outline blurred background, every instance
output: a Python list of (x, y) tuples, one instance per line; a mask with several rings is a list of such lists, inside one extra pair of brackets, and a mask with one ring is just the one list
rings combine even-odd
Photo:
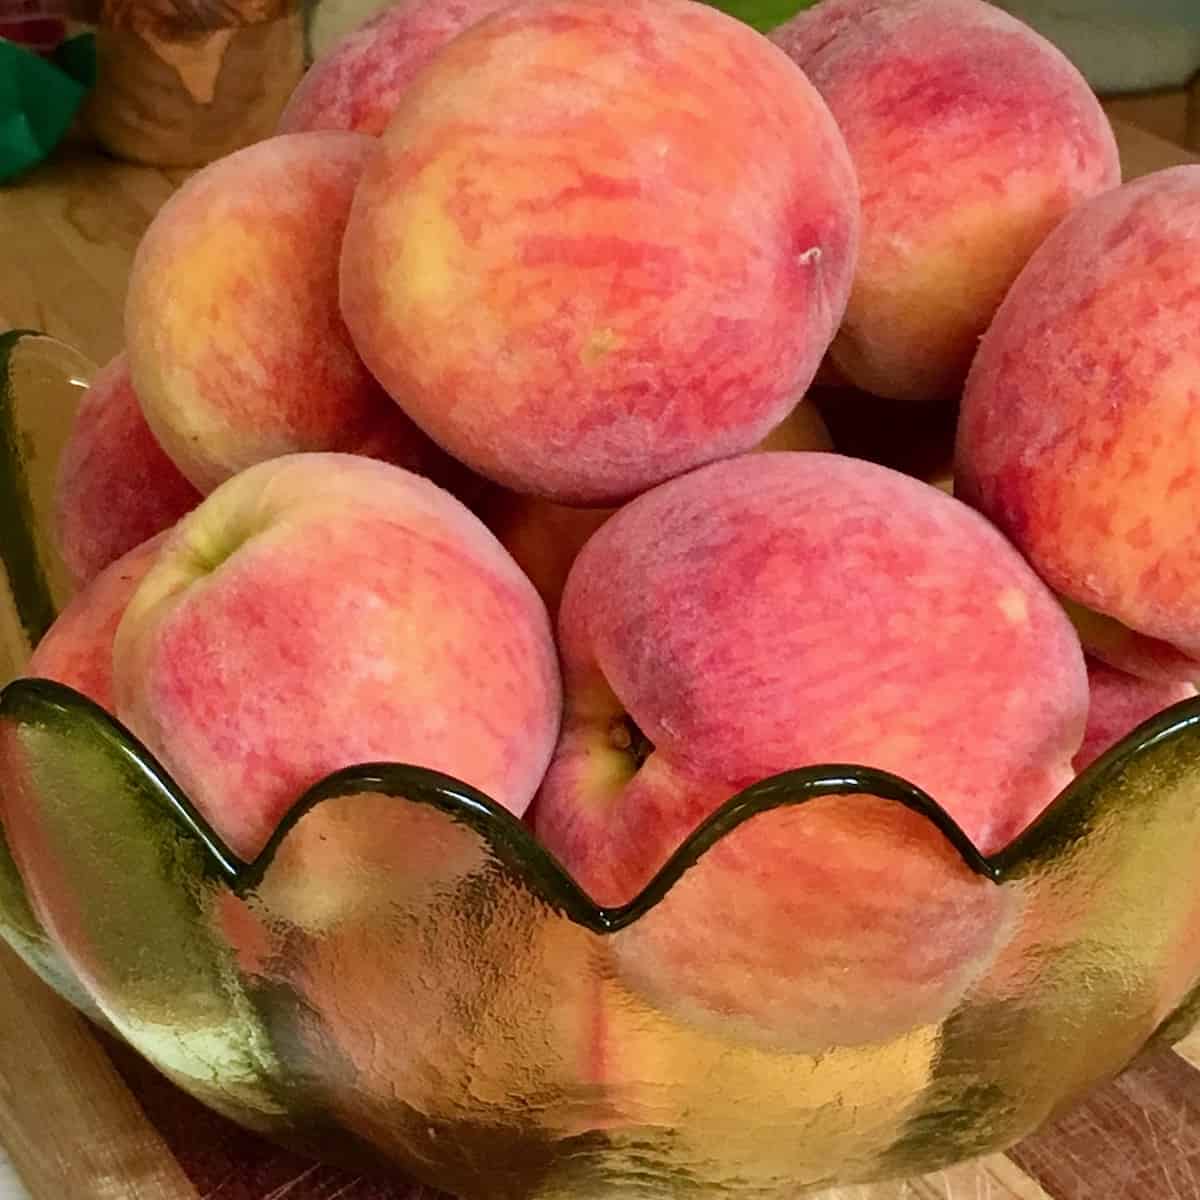
[[(161, 166), (194, 167), (269, 134), (304, 65), (327, 50), (337, 39), (380, 9), (409, 0), (0, 0), (0, 180), (21, 174), (43, 160), (65, 136), (83, 134), (119, 158)], [(991, 0), (1052, 40), (1074, 61), (1103, 99), (1110, 115), (1193, 150), (1200, 150), (1200, 0)], [(763, 29), (777, 23), (814, 0), (707, 0)]]
[(1177, 142), (1200, 150), (1200, 89), (1195, 85), (1200, 71), (1200, 2), (1196, 0), (1001, 0), (998, 5), (1031, 25), (1063, 50), (1085, 74), (1096, 91), (1109, 99), (1109, 113)]
[[(1112, 113), (1178, 143), (1200, 149), (1200, 88), (1193, 98), (1191, 85), (1200, 75), (1200, 0), (993, 0), (1000, 7), (1027, 22), (1060, 47), (1075, 62), (1100, 94), (1113, 99)], [(397, 0), (321, 0), (308, 6), (307, 24), (311, 51), (316, 53), (367, 16)], [(746, 16), (770, 15), (788, 6), (777, 0), (737, 0), (722, 6)]]

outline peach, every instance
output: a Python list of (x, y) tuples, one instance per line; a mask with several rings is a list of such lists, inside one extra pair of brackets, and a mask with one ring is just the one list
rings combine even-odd
[[(898, 773), (932, 794), (982, 852), (995, 852), (1027, 825), (1070, 779), (1087, 712), (1087, 678), (1077, 636), (1055, 599), (998, 532), (963, 504), (928, 485), (867, 462), (819, 453), (748, 456), (709, 466), (652, 490), (620, 510), (590, 539), (568, 576), (559, 623), (566, 701), (563, 733), (534, 811), (537, 833), (598, 901), (613, 905), (631, 900), (689, 834), (735, 792), (778, 772), (820, 763), (858, 763)], [(972, 871), (932, 824), (897, 804), (860, 796), (757, 817), (710, 850), (707, 871), (682, 880), (673, 912), (693, 914), (622, 934), (629, 977), (673, 1009), (743, 1024), (747, 1033), (809, 1045), (878, 1040), (945, 1015), (989, 958), (1005, 913), (1001, 891)]]
[(553, 620), (557, 616), (563, 588), (574, 560), (589, 538), (616, 510), (612, 508), (577, 508), (495, 488), (488, 496), (480, 514), (485, 523), (533, 583)]
[(1060, 600), (1076, 628), (1089, 655), (1115, 670), (1151, 682), (1160, 683), (1179, 683), (1200, 679), (1200, 660), (1173, 647), (1170, 643), (1137, 633), (1119, 622), (1060, 596)]
[(781, 451), (829, 451), (834, 448), (830, 432), (817, 407), (807, 396), (799, 402), (782, 422), (759, 442), (755, 449), (760, 452)]
[[(611, 508), (576, 508), (495, 488), (486, 494), (479, 511), (485, 522), (533, 582), (553, 619), (557, 616), (563, 589), (572, 563), (590, 536), (615, 510)], [(810, 403), (801, 403), (758, 447), (762, 450), (830, 450), (832, 446), (828, 433), (816, 409)]]
[(847, 315), (830, 354), (848, 381), (870, 393), (904, 402), (954, 397), (961, 388), (978, 342), (1008, 288), (1032, 252), (1073, 206), (1121, 182), (1117, 148), (1107, 119), (1084, 78), (1058, 50), (1027, 26), (983, 0), (826, 0), (777, 29), (771, 36), (802, 68), (826, 99), (844, 134), (861, 181), (863, 222), (861, 250)]
[(1105, 619), (1082, 622), (1087, 647), (1118, 668), (1186, 681), (1196, 678), (1200, 649), (1200, 549), (1193, 534), (1200, 517), (1200, 354), (1189, 315), (1200, 290), (1200, 166), (1185, 166), (1152, 174), (1089, 202), (1065, 221), (1035, 254), (1014, 285), (982, 342), (964, 394), (956, 454), (956, 477), (963, 496), (1003, 530), (1051, 587), (1073, 603)]
[(501, 486), (570, 505), (612, 505), (690, 467), (750, 449), (781, 421), (809, 383), (842, 315), (853, 269), (858, 223), (857, 183), (840, 134), (822, 100), (785, 56), (747, 26), (692, 0), (531, 0), (490, 17), (450, 42), (407, 90), (355, 196), (344, 242), (341, 281), (342, 311), (363, 359), (399, 404), (443, 448)]
[(413, 473), (353, 454), (290, 455), (250, 468), (216, 490), (173, 530), (125, 612), (113, 650), (117, 714), (144, 740), (236, 852), (248, 857), (258, 850), (302, 791), (337, 768), (385, 759), (449, 772), (520, 815), (540, 783), (559, 729), (560, 691), (556, 655), (544, 607), (532, 586), (484, 526), (450, 495)]
[(141, 241), (133, 265), (125, 314), (129, 364), (135, 388), (151, 430), (185, 476), (203, 493), (250, 465), (290, 452), (326, 450), (374, 453), (425, 474), (444, 469), (445, 458), (388, 399), (357, 357), (337, 308), (337, 265), (352, 194), (376, 141), (362, 134), (315, 132), (275, 137), (217, 161), (191, 178), (163, 207)]
[(278, 132), (287, 133), (314, 130), (340, 130), (381, 135), (404, 92), (416, 75), (451, 38), (513, 0), (402, 0), (380, 12), (341, 39), (315, 62), (296, 88), (279, 121)]
[(126, 357), (121, 353), (96, 374), (82, 401), (59, 461), (56, 484), (57, 540), (62, 557), (77, 585), (85, 584), (116, 559), (172, 525), (201, 500), (200, 494), (181, 474), (156, 441), (143, 416), (131, 383)]
[(115, 711), (113, 692), (113, 647), (119, 623), (135, 591), (157, 558), (166, 533), (155, 536), (131, 550), (102, 570), (72, 599), (37, 645), (24, 671), (25, 676), (50, 679), (74, 688), (111, 713)]
[(1075, 770), (1080, 772), (1143, 723), (1172, 705), (1197, 695), (1196, 687), (1189, 683), (1148, 681), (1112, 668), (1089, 656), (1087, 663), (1090, 699), (1087, 725), (1082, 746), (1074, 759)]

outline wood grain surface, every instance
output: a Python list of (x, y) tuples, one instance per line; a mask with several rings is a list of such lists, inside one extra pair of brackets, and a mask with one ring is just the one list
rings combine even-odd
[[(183, 1096), (127, 1051), (106, 1042), (0, 947), (0, 1138), (35, 1200), (424, 1200), (432, 1195), (401, 1180), (369, 1180), (298, 1160), (236, 1129)], [(818, 1200), (1200, 1200), (1200, 1040), (1193, 1038), (1171, 1051), (1158, 1051), (1005, 1156), (997, 1156), (921, 1179), (822, 1192)], [(121, 348), (121, 307), (130, 262), (142, 230), (186, 174), (118, 164), (73, 145), (16, 185), (0, 189), (0, 327), (34, 327), (64, 339), (100, 363)], [(1189, 160), (1186, 152), (1148, 133), (1121, 125), (1118, 130), (1128, 177)], [(20, 654), (0, 595), (0, 616), (10, 657)]]
[(37, 1200), (85, 1198), (92, 1200), (191, 1200), (198, 1196), (189, 1178), (123, 1080), (86, 1021), (42, 984), (0, 943), (0, 1054), (0, 1138), (27, 1188)]

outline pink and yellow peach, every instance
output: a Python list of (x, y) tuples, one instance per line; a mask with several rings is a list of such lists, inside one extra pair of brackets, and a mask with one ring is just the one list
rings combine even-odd
[[(614, 904), (630, 901), (701, 821), (737, 791), (776, 772), (822, 762), (860, 763), (898, 773), (930, 792), (983, 852), (998, 850), (1027, 825), (1072, 777), (1070, 760), (1081, 740), (1087, 708), (1086, 676), (1078, 639), (1055, 599), (1001, 535), (964, 505), (925, 484), (871, 464), (829, 454), (766, 454), (711, 465), (651, 491), (621, 509), (590, 539), (568, 577), (559, 624), (567, 702), (562, 738), (535, 808), (536, 831), (598, 901)], [(670, 1008), (811, 1046), (877, 1040), (946, 1014), (987, 959), (1003, 917), (999, 890), (972, 873), (931, 824), (895, 804), (858, 796), (755, 818), (710, 851), (705, 872), (682, 879), (669, 922), (636, 924), (622, 935), (628, 976)]]
[(156, 560), (166, 536), (160, 534), (130, 551), (102, 570), (73, 598), (38, 644), (24, 671), (25, 676), (50, 679), (68, 686), (83, 694), (110, 713), (116, 712), (113, 691), (113, 647), (119, 623), (135, 591)]
[(597, 505), (618, 502), (691, 467), (749, 449), (780, 422), (810, 381), (845, 309), (857, 242), (857, 186), (844, 143), (824, 103), (788, 58), (749, 28), (707, 6), (687, 0), (536, 0), (505, 9), (449, 43), (407, 90), (355, 196), (342, 254), (342, 311), (364, 361), (407, 413), (444, 448), (500, 485), (562, 503)]
[(1189, 317), (1200, 288), (1200, 167), (1185, 166), (1151, 175), (1092, 201), (1067, 219), (1039, 249), (1014, 285), (981, 345), (963, 399), (955, 468), (962, 495), (1000, 527), (1052, 587), (1080, 609), (1086, 646), (1112, 666), (1162, 679), (1194, 680), (1200, 660), (1200, 548), (1194, 535), (1200, 516), (1200, 352)]
[(1146, 721), (1176, 703), (1197, 696), (1196, 688), (1193, 684), (1149, 681), (1114, 669), (1089, 657), (1087, 664), (1089, 687), (1089, 713), (1083, 744), (1073, 761), (1076, 771), (1081, 771)]
[(557, 735), (560, 711), (559, 668), (545, 610), (532, 586), (483, 525), (447, 493), (414, 474), (356, 455), (289, 455), (249, 469), (219, 488), (175, 528), (124, 614), (114, 649), (116, 713), (139, 735), (238, 854), (254, 855), (304, 789), (335, 769), (372, 760), (405, 762), (448, 772), (521, 814), (540, 783)]
[(513, 1), (509, 0), (400, 0), (348, 34), (313, 64), (291, 97), (278, 125), (281, 134), (314, 130), (342, 130), (380, 136), (411, 81), (448, 41), (475, 23)]
[(961, 388), (980, 336), (1027, 258), (1063, 217), (1082, 201), (1121, 182), (1117, 150), (1109, 123), (1084, 78), (1055, 47), (1022, 23), (983, 0), (825, 0), (778, 29), (772, 37), (806, 73), (830, 106), (847, 140), (861, 182), (863, 222), (861, 251), (847, 316), (830, 354), (849, 382), (876, 395), (914, 402), (955, 396)]
[(1175, 647), (1168, 642), (1138, 633), (1114, 619), (1060, 596), (1060, 600), (1076, 628), (1089, 655), (1119, 672), (1158, 684), (1172, 684), (1200, 679), (1200, 659)]
[(572, 564), (590, 537), (616, 510), (612, 508), (577, 508), (496, 488), (487, 493), (480, 515), (486, 524), (535, 586), (553, 620), (557, 618), (562, 592)]
[(337, 265), (352, 195), (376, 140), (353, 133), (316, 132), (275, 137), (217, 161), (190, 179), (161, 210), (141, 241), (133, 266), (126, 308), (127, 351), (134, 385), (151, 430), (185, 476), (203, 493), (246, 467), (289, 452), (330, 450), (382, 453), (397, 464), (431, 475), (445, 467), (445, 458), (388, 399), (359, 360), (337, 310)]
[(56, 485), (57, 541), (63, 560), (78, 585), (83, 585), (124, 554), (173, 524), (202, 499), (162, 450), (146, 422), (131, 384), (126, 357), (121, 353), (97, 373), (81, 403), (59, 463)]

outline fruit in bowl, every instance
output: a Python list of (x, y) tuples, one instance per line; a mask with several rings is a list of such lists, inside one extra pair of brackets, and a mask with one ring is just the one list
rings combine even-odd
[[(625, 1195), (634, 1177), (666, 1196), (682, 1169), (704, 1190), (786, 1194), (836, 1178), (850, 1182), (935, 1166), (1006, 1144), (1034, 1126), (1047, 1110), (1119, 1068), (1185, 1004), (1199, 967), (1191, 880), (1172, 867), (1195, 850), (1196, 702), (1154, 720), (1077, 780), (1017, 842), (984, 859), (943, 809), (895, 777), (853, 767), (815, 768), (752, 785), (718, 810), (626, 905), (599, 908), (516, 819), (463, 782), (422, 769), (377, 764), (335, 774), (298, 801), (262, 854), (247, 863), (229, 848), (138, 741), (75, 693), (42, 681), (20, 681), (0, 698), (0, 762), (4, 763), (6, 832), (36, 913), (75, 982), (115, 1029), (179, 1084), (250, 1127), (333, 1159), (367, 1146), (422, 1179), (464, 1196), (537, 1196), (559, 1191)], [(876, 987), (877, 966), (853, 948), (939, 927), (944, 955), (949, 896), (995, 904), (1003, 918), (951, 1013), (871, 1042), (838, 1041), (806, 1050), (711, 1011), (698, 1021), (685, 994), (665, 997), (646, 970), (708, 911), (713, 928), (686, 939), (717, 966), (730, 963), (721, 941), (758, 902), (750, 880), (730, 878), (736, 845), (812, 845), (821, 865), (867, 866), (856, 850), (875, 853), (876, 887), (844, 892), (849, 929), (826, 923), (837, 913), (837, 881), (813, 900), (826, 919), (813, 927)], [(911, 925), (861, 927), (864, 901), (886, 914), (906, 895)], [(939, 1133), (915, 1155), (907, 1132), (915, 1123)], [(1089, 1030), (1079, 1053), (1066, 1054), (1063, 1027)], [(764, 879), (795, 894), (791, 871)], [(774, 933), (768, 908), (757, 944)]]
[[(166, 454), (149, 428), (132, 386), (126, 355), (120, 354), (96, 374), (72, 424), (70, 436), (59, 463), (57, 484), (56, 541), (76, 585), (85, 584), (112, 562), (171, 525), (194, 507), (201, 497)], [(123, 467), (118, 473), (112, 466), (118, 459)]]
[(60, 614), (34, 650), (27, 667), (28, 675), (59, 681), (81, 693), (109, 712), (116, 712), (113, 683), (113, 645), (120, 622), (133, 595), (158, 557), (166, 534), (160, 533), (135, 547), (99, 572)]
[[(1078, 638), (1049, 591), (997, 532), (958, 500), (884, 468), (835, 455), (781, 453), (717, 463), (653, 490), (612, 516), (584, 548), (568, 579), (559, 622), (567, 701), (562, 739), (539, 798), (535, 830), (593, 897), (607, 904), (625, 903), (646, 887), (687, 835), (734, 793), (767, 776), (819, 762), (867, 762), (913, 781), (936, 797), (974, 845), (989, 854), (1011, 842), (1068, 782), (1087, 713), (1087, 680)], [(1002, 897), (912, 815), (865, 799), (741, 829), (710, 852), (705, 891), (678, 884), (675, 923), (664, 941), (630, 930), (627, 968), (665, 1009), (803, 1049), (877, 1042), (948, 1015), (992, 954), (1004, 916)], [(740, 897), (719, 931), (706, 928), (725, 894)], [(957, 732), (964, 706), (978, 719), (969, 740)], [(686, 921), (684, 894), (696, 910)]]
[(1145, 721), (1171, 706), (1194, 697), (1198, 693), (1193, 683), (1143, 679), (1115, 669), (1096, 659), (1088, 659), (1089, 701), (1088, 719), (1083, 741), (1073, 761), (1076, 770), (1080, 772)]
[[(98, 572), (42, 640), (29, 672), (0, 693), (0, 931), (27, 959), (185, 1089), (243, 1124), (320, 1155), (389, 1164), (465, 1198), (664, 1195), (772, 1197), (932, 1168), (1007, 1145), (1193, 1016), (1200, 973), (1195, 875), (1200, 702), (1185, 687), (1110, 687), (1093, 663), (1089, 696), (1079, 636), (1011, 532), (919, 480), (836, 451), (792, 448), (752, 454), (786, 411), (813, 416), (802, 385), (834, 339), (855, 264), (856, 185), (834, 118), (798, 69), (758, 34), (686, 1), (541, 0), (505, 8), (437, 48), (402, 93), (381, 139), (343, 132), (282, 134), (197, 176), (147, 234), (128, 311), (133, 388), (96, 387), (87, 402), (102, 413), (117, 393), (182, 477), (204, 470), (186, 513), (155, 516), (152, 539)], [(562, 598), (556, 636), (524, 562), (486, 529), (498, 485), (527, 513), (568, 501), (561, 542), (530, 535), (558, 563), (546, 599)], [(469, 504), (358, 436), (361, 396), (468, 485)], [(628, 473), (620, 483), (591, 437), (624, 422)], [(645, 284), (621, 344), (588, 340)], [(11, 421), (36, 399), (16, 386), (21, 339), (6, 341)], [(666, 282), (652, 271), (666, 245), (694, 272)], [(343, 392), (319, 382), (335, 360), (357, 384)], [(737, 95), (722, 69), (763, 72)], [(559, 195), (586, 166), (585, 196)], [(963, 495), (984, 507), (961, 457)], [(0, 545), (13, 576), (29, 566)], [(21, 604), (33, 631), (44, 606)]]
[(1084, 611), (1079, 625), (1090, 650), (1113, 667), (1147, 678), (1187, 682), (1200, 676), (1200, 623), (1197, 618), (1197, 565), (1189, 532), (1200, 505), (1199, 459), (1192, 427), (1200, 418), (1194, 387), (1200, 364), (1183, 316), (1200, 278), (1200, 166), (1188, 165), (1157, 173), (1098, 197), (1072, 214), (1039, 248), (1011, 290), (981, 345), (964, 396), (955, 467), (965, 497), (1003, 529), (1053, 587)]
[(533, 587), (476, 518), (444, 491), (408, 472), (356, 455), (286, 456), (254, 467), (229, 481), (171, 533), (126, 608), (113, 645), (115, 711), (145, 742), (234, 849), (247, 859), (260, 850), (297, 794), (341, 766), (370, 761), (411, 761), (461, 777), (520, 816), (538, 788), (557, 735), (561, 705), (557, 660), (545, 611)]

